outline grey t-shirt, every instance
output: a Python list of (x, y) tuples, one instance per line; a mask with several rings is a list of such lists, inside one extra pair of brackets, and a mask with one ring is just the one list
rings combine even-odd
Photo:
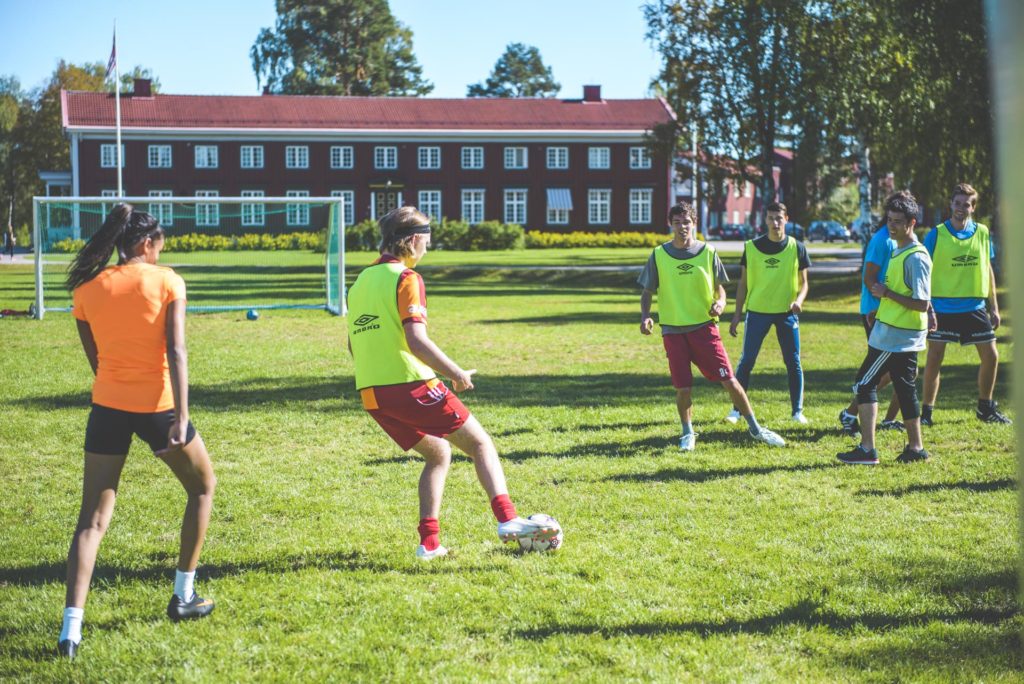
[[(651, 292), (657, 292), (659, 282), (655, 254), (657, 250), (653, 250), (637, 281), (642, 288)], [(678, 249), (670, 242), (663, 245), (668, 255), (676, 259), (687, 259), (695, 257), (706, 247), (706, 243), (696, 240), (690, 249)], [(690, 326), (679, 326), (661, 325), (662, 335), (687, 333), (704, 327), (714, 322), (710, 320), (706, 322)], [(725, 269), (716, 251), (714, 255), (714, 280), (713, 289), (717, 290), (717, 285), (729, 282)]]
[[(890, 352), (907, 352), (920, 351), (926, 348), (927, 331), (917, 331), (894, 327), (876, 319), (868, 341), (869, 345), (877, 349)], [(932, 262), (927, 252), (923, 250), (908, 257), (904, 262), (904, 280), (911, 288), (911, 298), (918, 300), (931, 300), (930, 289)], [(919, 244), (915, 242), (903, 248), (894, 250), (890, 256), (894, 258)]]

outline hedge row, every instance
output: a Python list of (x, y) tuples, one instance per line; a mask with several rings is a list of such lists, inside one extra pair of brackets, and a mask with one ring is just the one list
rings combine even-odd
[[(219, 251), (255, 251), (300, 250), (325, 251), (325, 233), (298, 232), (278, 235), (262, 234), (245, 234), (238, 236), (231, 236), (191, 233), (179, 236), (167, 236), (163, 251), (172, 252)], [(67, 238), (54, 243), (53, 248), (56, 252), (76, 253), (86, 244), (84, 240)]]
[[(462, 221), (444, 219), (432, 225), (431, 238), (432, 249), (468, 251), (507, 250), (522, 249), (525, 245), (525, 230), (517, 224), (503, 224), (497, 221), (485, 221), (472, 226)], [(376, 251), (379, 243), (379, 233), (377, 223), (371, 219), (346, 227), (346, 249), (350, 251)]]
[(613, 233), (576, 231), (565, 233), (541, 232), (531, 232), (526, 235), (526, 247), (530, 249), (565, 248), (608, 248), (655, 247), (667, 241), (670, 236), (661, 233), (611, 232)]

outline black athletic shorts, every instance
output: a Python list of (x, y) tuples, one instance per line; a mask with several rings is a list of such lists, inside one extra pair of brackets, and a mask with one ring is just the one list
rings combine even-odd
[(928, 334), (927, 339), (931, 341), (944, 342), (958, 342), (962, 346), (993, 342), (996, 338), (987, 310), (979, 309), (974, 311), (965, 313), (936, 313), (937, 329)]
[[(129, 451), (133, 434), (147, 442), (154, 453), (167, 448), (169, 432), (174, 421), (175, 410), (152, 413), (134, 413), (92, 404), (86, 430), (85, 443), (85, 451), (93, 453), (111, 455), (126, 455)], [(196, 431), (190, 420), (187, 427), (185, 444), (190, 443), (196, 435)]]

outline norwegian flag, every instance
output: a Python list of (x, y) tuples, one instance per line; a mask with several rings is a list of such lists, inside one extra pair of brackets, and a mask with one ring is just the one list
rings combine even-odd
[(111, 74), (115, 71), (117, 63), (116, 44), (116, 28), (115, 30), (113, 40), (112, 50), (108, 62), (105, 74), (105, 80), (111, 76)]

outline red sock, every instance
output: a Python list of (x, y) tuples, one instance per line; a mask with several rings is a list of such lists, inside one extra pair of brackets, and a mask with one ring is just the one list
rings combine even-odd
[(503, 523), (518, 516), (515, 506), (512, 502), (507, 494), (502, 494), (492, 498), (491, 503), (492, 510), (499, 523)]
[(421, 518), (418, 528), (421, 543), (427, 551), (434, 551), (439, 545), (439, 534), (440, 526), (437, 518)]

